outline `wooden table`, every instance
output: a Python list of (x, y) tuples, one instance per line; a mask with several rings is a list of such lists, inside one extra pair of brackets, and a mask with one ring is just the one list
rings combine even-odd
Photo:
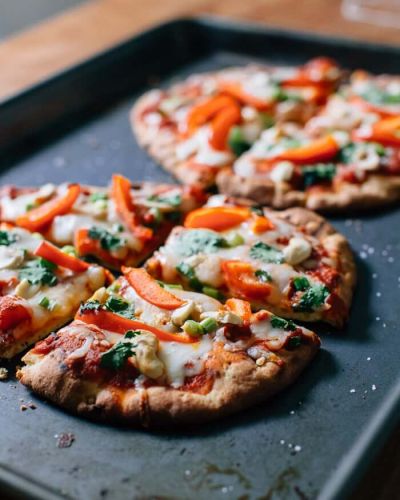
[[(123, 40), (152, 25), (174, 17), (201, 14), (209, 14), (229, 16), (237, 19), (261, 22), (272, 25), (295, 29), (362, 39), (372, 42), (400, 45), (400, 29), (388, 28), (346, 21), (340, 13), (340, 0), (155, 0), (93, 0), (66, 12), (18, 35), (10, 38), (0, 44), (0, 99), (11, 95), (65, 67), (79, 62), (95, 53)], [(393, 435), (369, 470), (352, 498), (358, 500), (392, 500), (400, 498), (400, 426)]]

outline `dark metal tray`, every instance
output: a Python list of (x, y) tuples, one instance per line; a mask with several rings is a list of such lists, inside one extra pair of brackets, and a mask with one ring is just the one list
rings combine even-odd
[[(0, 476), (3, 492), (19, 492), (23, 497), (52, 498), (57, 495), (86, 499), (107, 498), (239, 498), (243, 499), (342, 498), (350, 491), (396, 422), (400, 407), (400, 346), (398, 301), (400, 281), (399, 210), (331, 220), (350, 240), (358, 259), (359, 282), (350, 322), (346, 331), (335, 334), (325, 328), (323, 332), (323, 349), (298, 382), (269, 403), (223, 420), (189, 430), (159, 433), (103, 426), (71, 416), (36, 398), (13, 380), (0, 383)], [(196, 71), (203, 71), (257, 59), (277, 63), (298, 63), (318, 54), (332, 56), (349, 68), (361, 67), (378, 72), (399, 70), (400, 51), (389, 47), (369, 46), (345, 40), (334, 40), (208, 19), (174, 21), (154, 29), (0, 104), (0, 183), (37, 184), (67, 180), (105, 184), (113, 171), (120, 171), (134, 179), (169, 180), (168, 175), (155, 165), (133, 140), (128, 121), (128, 112), (138, 95), (159, 79), (162, 85)], [(58, 449), (54, 435), (71, 431), (77, 438), (70, 448)], [(35, 402), (37, 410), (20, 411), (21, 400)]]

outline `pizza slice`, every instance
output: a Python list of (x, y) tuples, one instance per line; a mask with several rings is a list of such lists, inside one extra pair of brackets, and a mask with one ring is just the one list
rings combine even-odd
[(59, 246), (69, 246), (74, 245), (80, 257), (93, 257), (108, 267), (118, 270), (122, 264), (131, 265), (138, 265), (157, 248), (164, 240), (173, 226), (181, 220), (183, 214), (204, 202), (207, 198), (200, 189), (173, 185), (155, 184), (146, 183), (134, 185), (122, 175), (114, 174), (110, 189), (72, 184), (65, 184), (58, 186), (48, 184), (38, 188), (26, 188), (4, 187), (0, 196), (0, 219), (31, 231), (41, 233), (50, 241)]
[(0, 228), (0, 358), (10, 358), (45, 336), (50, 332), (64, 325), (73, 318), (81, 302), (86, 300), (99, 288), (103, 286), (107, 278), (107, 272), (99, 266), (90, 264), (62, 251), (36, 234), (32, 234), (24, 229), (2, 224)]
[(217, 72), (193, 76), (169, 89), (152, 91), (144, 95), (137, 103), (131, 112), (131, 122), (138, 141), (167, 170), (185, 184), (198, 184), (211, 187), (219, 170), (232, 164), (235, 158), (251, 147), (264, 129), (272, 124), (289, 121), (303, 123), (315, 113), (337, 86), (342, 77), (342, 72), (334, 62), (325, 58), (317, 58), (300, 67), (281, 67), (249, 66), (225, 69)]
[(280, 208), (303, 206), (314, 210), (329, 211), (347, 211), (351, 209), (370, 209), (374, 207), (391, 205), (400, 201), (400, 116), (382, 118), (377, 114), (363, 111), (356, 105), (348, 105), (348, 101), (341, 96), (334, 96), (320, 114), (309, 121), (304, 128), (289, 123), (273, 127), (265, 131), (251, 149), (236, 161), (232, 168), (221, 169), (217, 177), (218, 190), (228, 195), (247, 197), (258, 203)]
[(266, 208), (252, 207), (220, 195), (209, 199), (208, 205), (189, 213), (183, 226), (175, 228), (164, 245), (146, 262), (146, 269), (156, 278), (174, 283), (179, 283), (217, 298), (236, 297), (249, 301), (255, 310), (265, 307), (280, 316), (305, 321), (324, 321), (338, 327), (342, 326), (348, 318), (356, 276), (356, 269), (351, 250), (345, 238), (334, 230), (325, 219), (305, 209), (295, 207), (278, 213)]
[(249, 302), (231, 298), (224, 306), (217, 300), (203, 294), (185, 291), (178, 287), (155, 281), (144, 269), (124, 268), (123, 275), (109, 287), (98, 290), (90, 300), (81, 306), (74, 322), (40, 342), (23, 357), (25, 365), (17, 373), (19, 380), (38, 394), (73, 412), (105, 421), (118, 421), (133, 425), (151, 426), (184, 423), (197, 423), (235, 412), (266, 399), (292, 383), (317, 352), (320, 342), (315, 333), (263, 310), (253, 314)]

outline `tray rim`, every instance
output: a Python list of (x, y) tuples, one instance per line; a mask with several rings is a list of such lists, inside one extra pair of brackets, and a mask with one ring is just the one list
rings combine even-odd
[[(400, 56), (400, 45), (373, 43), (349, 37), (328, 36), (304, 30), (293, 30), (259, 22), (241, 21), (224, 16), (210, 15), (193, 15), (176, 17), (151, 26), (117, 43), (60, 70), (26, 88), (0, 98), (0, 110), (12, 105), (17, 101), (28, 98), (46, 87), (55, 83), (109, 57), (123, 49), (127, 48), (130, 43), (137, 42), (163, 30), (170, 30), (176, 27), (187, 27), (196, 26), (202, 29), (222, 29), (247, 34), (251, 33), (285, 37), (292, 39), (337, 46), (339, 51), (343, 47), (389, 53)], [(318, 498), (322, 500), (338, 500), (346, 497), (362, 478), (363, 474), (381, 449), (386, 440), (400, 420), (400, 379), (398, 379), (388, 391), (381, 406), (368, 422), (362, 433), (354, 443), (348, 454), (342, 457), (319, 493)], [(61, 499), (66, 498), (63, 494), (13, 468), (0, 464), (0, 483), (16, 494), (24, 493), (29, 498)]]

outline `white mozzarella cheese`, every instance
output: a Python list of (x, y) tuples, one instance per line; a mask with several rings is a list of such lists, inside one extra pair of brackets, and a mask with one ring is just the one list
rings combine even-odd
[(175, 342), (160, 342), (159, 353), (159, 357), (164, 364), (168, 381), (172, 387), (177, 388), (182, 386), (187, 376), (193, 376), (200, 373), (203, 369), (204, 361), (208, 354), (212, 349), (212, 342), (209, 335), (201, 336), (199, 343), (190, 344), (186, 344)]

